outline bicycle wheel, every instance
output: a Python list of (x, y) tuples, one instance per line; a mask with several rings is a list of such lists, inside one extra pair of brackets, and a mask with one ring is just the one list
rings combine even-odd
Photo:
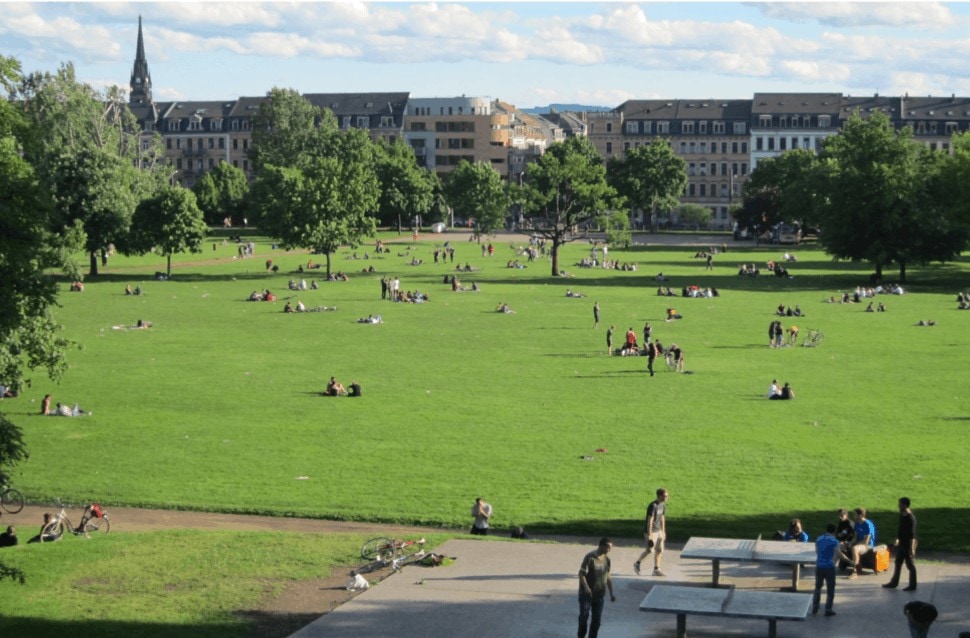
[(0, 506), (9, 513), (14, 514), (18, 513), (23, 509), (24, 501), (22, 494), (18, 491), (16, 489), (8, 488), (0, 495)]
[(394, 555), (394, 546), (393, 541), (389, 538), (383, 537), (379, 537), (368, 540), (361, 548), (361, 557), (368, 561), (383, 560), (390, 560)]
[(84, 530), (85, 533), (90, 533), (101, 532), (107, 534), (110, 530), (110, 520), (106, 514), (101, 517), (92, 517), (85, 523)]
[(59, 540), (70, 531), (65, 523), (61, 520), (55, 520), (45, 526), (40, 535), (40, 542), (54, 542)]

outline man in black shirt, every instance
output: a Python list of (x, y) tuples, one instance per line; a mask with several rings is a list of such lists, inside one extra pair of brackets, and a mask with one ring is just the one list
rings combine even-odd
[(917, 541), (917, 528), (916, 519), (910, 508), (911, 503), (909, 497), (901, 497), (898, 501), (898, 506), (900, 513), (897, 535), (894, 545), (896, 555), (894, 572), (890, 582), (885, 584), (885, 588), (894, 588), (898, 586), (903, 563), (905, 563), (909, 574), (909, 585), (903, 590), (914, 591), (917, 587), (917, 572), (913, 560), (915, 556)]

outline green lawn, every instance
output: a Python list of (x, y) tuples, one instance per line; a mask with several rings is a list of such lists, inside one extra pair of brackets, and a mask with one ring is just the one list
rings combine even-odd
[[(255, 258), (240, 260), (232, 243), (177, 259), (173, 281), (152, 281), (165, 259), (115, 257), (83, 293), (64, 292), (58, 317), (81, 350), (69, 352), (70, 370), (58, 387), (37, 376), (31, 389), (2, 406), (25, 433), (32, 457), (13, 476), (29, 499), (195, 509), (466, 526), (473, 497), (483, 495), (495, 506), (495, 526), (523, 525), (531, 531), (637, 536), (646, 504), (660, 485), (670, 489), (669, 534), (680, 541), (692, 534), (752, 536), (782, 528), (791, 516), (802, 516), (811, 535), (819, 533), (838, 507), (868, 506), (884, 540), (892, 541), (896, 497), (911, 496), (926, 549), (970, 550), (965, 493), (970, 411), (965, 360), (970, 313), (956, 311), (955, 293), (968, 285), (968, 262), (910, 268), (907, 296), (880, 296), (889, 312), (865, 313), (862, 305), (825, 304), (829, 296), (867, 282), (869, 266), (836, 262), (808, 248), (798, 249), (793, 279), (737, 277), (737, 264), (778, 259), (783, 249), (747, 246), (718, 256), (710, 273), (691, 248), (640, 247), (610, 251), (610, 257), (640, 265), (637, 272), (577, 268), (589, 245), (570, 244), (561, 259), (573, 279), (552, 279), (546, 259), (521, 271), (504, 267), (516, 255), (507, 240), (497, 240), (494, 258), (483, 258), (476, 244), (456, 241), (456, 260), (482, 269), (459, 278), (478, 281), (482, 291), (453, 293), (441, 279), (452, 267), (432, 264), (433, 236), (404, 253), (410, 242), (391, 243), (389, 256), (353, 261), (343, 250), (334, 266), (352, 274), (349, 282), (321, 282), (319, 290), (291, 294), (285, 284), (308, 255), (272, 250), (269, 241), (258, 238)], [(662, 343), (682, 345), (690, 374), (645, 374), (645, 358), (605, 357), (605, 329), (615, 323), (618, 342), (631, 325), (639, 334), (647, 320)], [(798, 305), (808, 314), (796, 324), (825, 330), (823, 347), (768, 349), (766, 332), (777, 304)], [(662, 270), (673, 286), (716, 286), (722, 295), (714, 299), (660, 299), (653, 276)], [(380, 276), (399, 275), (402, 289), (428, 292), (429, 304), (399, 304), (380, 301)], [(76, 419), (36, 417), (41, 398), (50, 391), (56, 401), (78, 402), (94, 415)], [(364, 387), (361, 400), (320, 396), (329, 376)], [(769, 402), (763, 397), (772, 378), (790, 382), (798, 394), (793, 402)], [(280, 312), (289, 295), (311, 306), (337, 305), (337, 312), (290, 315)], [(282, 298), (275, 303), (244, 302), (251, 291), (269, 288)], [(676, 323), (662, 321), (668, 302), (685, 316)], [(154, 322), (150, 330), (115, 330), (140, 319)], [(381, 313), (383, 325), (360, 325), (357, 317)], [(592, 329), (593, 301), (601, 303), (603, 324)], [(124, 296), (125, 284), (141, 285), (143, 297)], [(499, 302), (508, 302), (516, 314), (494, 313)], [(281, 266), (278, 275), (265, 271), (266, 258)], [(588, 295), (583, 299), (565, 298), (567, 287)], [(935, 327), (914, 327), (919, 319), (935, 319)], [(405, 265), (413, 254), (425, 264)]]

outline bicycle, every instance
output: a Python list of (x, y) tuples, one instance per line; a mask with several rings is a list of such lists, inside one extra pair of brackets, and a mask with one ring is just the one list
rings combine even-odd
[(91, 532), (102, 532), (106, 534), (110, 532), (110, 519), (105, 511), (96, 502), (87, 506), (82, 515), (81, 524), (75, 527), (67, 515), (66, 506), (58, 500), (57, 504), (61, 509), (54, 517), (52, 521), (43, 528), (40, 535), (40, 542), (52, 542), (62, 539), (67, 533), (89, 537)]
[(416, 540), (402, 540), (379, 537), (366, 541), (361, 549), (361, 555), (364, 559), (383, 566), (389, 562), (396, 571), (403, 566), (417, 561), (424, 557), (425, 553), (422, 546), (426, 543), (424, 538)]
[(809, 328), (803, 342), (803, 347), (817, 347), (824, 341), (824, 334), (820, 329)]
[(4, 482), (0, 490), (0, 506), (6, 511), (11, 514), (19, 513), (24, 508), (24, 499), (21, 493)]

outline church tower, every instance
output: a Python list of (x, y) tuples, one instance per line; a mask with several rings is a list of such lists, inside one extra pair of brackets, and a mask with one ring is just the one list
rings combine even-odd
[(131, 76), (130, 85), (129, 103), (132, 105), (141, 104), (152, 104), (151, 85), (151, 79), (145, 54), (142, 30), (142, 25), (141, 16), (139, 16), (138, 28), (137, 51)]

